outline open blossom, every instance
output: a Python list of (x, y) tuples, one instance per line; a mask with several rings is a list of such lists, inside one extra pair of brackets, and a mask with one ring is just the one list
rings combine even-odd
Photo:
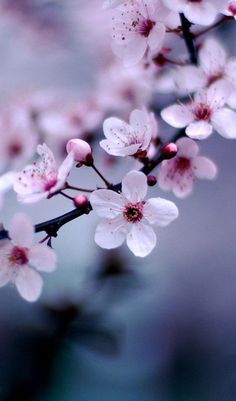
[(166, 29), (163, 21), (167, 14), (167, 10), (163, 6), (159, 0), (150, 0), (146, 1), (140, 0), (130, 0), (125, 2), (114, 10), (112, 21), (112, 27), (113, 49), (115, 53), (121, 58), (126, 66), (134, 65), (140, 61), (148, 50), (158, 52), (162, 46), (164, 40)]
[(228, 90), (224, 84), (216, 84), (211, 86), (206, 90), (204, 90), (196, 94), (195, 98), (189, 104), (172, 105), (162, 110), (161, 116), (167, 123), (176, 128), (182, 128), (187, 127), (185, 132), (190, 137), (194, 139), (204, 139), (211, 135), (214, 129), (216, 131), (225, 138), (232, 139), (236, 138), (236, 132), (235, 128), (236, 124), (236, 113), (224, 106), (228, 97)]
[(179, 13), (184, 13), (185, 16), (190, 22), (201, 25), (211, 25), (215, 20), (218, 14), (223, 11), (226, 7), (228, 0), (162, 0), (164, 4), (172, 10)]
[(174, 78), (178, 89), (179, 89), (184, 93), (188, 93), (193, 92), (202, 88), (207, 87), (216, 82), (223, 81), (228, 84), (232, 92), (236, 90), (236, 58), (228, 58), (226, 50), (220, 42), (214, 38), (209, 38), (205, 40), (199, 52), (199, 66), (187, 65), (189, 66), (178, 67), (174, 75)]
[(103, 189), (94, 191), (90, 198), (91, 205), (97, 214), (105, 220), (98, 224), (95, 235), (95, 242), (104, 249), (112, 249), (121, 246), (126, 239), (127, 245), (135, 256), (144, 257), (148, 255), (154, 248), (156, 244), (156, 236), (153, 228), (148, 224), (156, 224), (160, 226), (166, 226), (171, 222), (178, 217), (178, 210), (176, 206), (173, 202), (160, 198), (152, 198), (146, 201), (144, 200), (147, 193), (147, 177), (141, 172), (135, 171), (131, 171), (122, 179), (122, 193), (117, 193), (111, 190), (107, 190)]
[(9, 232), (8, 232), (10, 239), (0, 240), (0, 285), (1, 287), (10, 282), (15, 284), (18, 291), (23, 298), (30, 302), (36, 301), (41, 294), (43, 283), (41, 276), (35, 270), (30, 267), (31, 266), (42, 272), (51, 272), (55, 270), (56, 266), (56, 254), (51, 248), (43, 244), (33, 244), (34, 228), (28, 216), (23, 214), (16, 214), (13, 218), (10, 224)]
[(189, 138), (181, 138), (176, 143), (178, 149), (178, 153), (173, 159), (164, 161), (161, 164), (158, 176), (158, 183), (161, 189), (167, 191), (171, 191), (178, 197), (183, 198), (187, 196), (192, 192), (193, 186), (197, 178), (211, 179), (215, 178), (217, 171), (215, 164), (209, 159), (199, 155), (199, 147), (196, 142)]
[(73, 151), (68, 155), (59, 168), (57, 167), (53, 153), (51, 151), (46, 144), (38, 145), (37, 152), (40, 157), (34, 164), (28, 166), (18, 174), (14, 183), (14, 189), (18, 195), (18, 200), (25, 203), (33, 203), (49, 197), (56, 192), (64, 188), (68, 176), (72, 167), (74, 159)]
[(108, 153), (114, 156), (128, 156), (137, 154), (138, 152), (142, 152), (147, 150), (154, 135), (156, 128), (153, 113), (148, 114), (145, 110), (134, 110), (130, 115), (129, 124), (117, 118), (113, 117), (109, 118), (104, 121), (103, 128), (104, 134), (107, 139), (100, 141), (100, 146)]

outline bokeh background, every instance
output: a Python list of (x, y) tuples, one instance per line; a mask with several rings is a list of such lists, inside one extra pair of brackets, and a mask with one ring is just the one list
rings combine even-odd
[[(236, 394), (236, 142), (225, 140), (216, 134), (201, 144), (202, 153), (212, 158), (220, 170), (215, 182), (198, 182), (192, 195), (184, 200), (178, 200), (168, 193), (167, 198), (175, 201), (180, 210), (180, 218), (169, 227), (158, 230), (158, 246), (146, 260), (133, 257), (125, 247), (111, 252), (99, 249), (92, 240), (98, 219), (92, 213), (63, 226), (53, 244), (58, 256), (58, 269), (54, 274), (46, 276), (43, 295), (37, 304), (29, 304), (20, 298), (13, 287), (0, 288), (0, 400), (83, 401), (235, 401)], [(72, 96), (85, 97), (95, 91), (98, 71), (107, 66), (112, 58), (109, 37), (105, 35), (109, 24), (101, 10), (101, 1), (85, 0), (45, 1), (1, 0), (0, 27), (0, 98), (3, 105), (11, 98), (33, 90), (47, 91), (63, 94), (67, 100)], [(23, 206), (16, 202), (15, 196), (12, 192), (6, 198), (0, 219), (6, 227), (15, 210), (25, 211), (38, 223), (68, 211), (71, 207), (67, 200), (55, 198), (35, 205)], [(111, 164), (101, 158), (99, 150), (94, 143), (97, 164), (114, 182), (120, 181), (125, 172), (133, 166), (133, 162), (129, 160)], [(83, 188), (99, 185), (98, 179), (87, 167), (73, 171), (72, 180)], [(223, 39), (231, 55), (235, 54), (235, 23), (229, 23), (227, 29), (218, 30), (215, 34)], [(150, 193), (163, 196), (157, 186)], [(156, 94), (155, 99), (161, 103), (167, 100)]]

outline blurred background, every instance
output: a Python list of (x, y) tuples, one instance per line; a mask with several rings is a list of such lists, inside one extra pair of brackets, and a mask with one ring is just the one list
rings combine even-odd
[[(214, 160), (220, 171), (214, 182), (198, 182), (192, 195), (184, 200), (177, 199), (171, 194), (165, 194), (157, 187), (150, 189), (150, 194), (174, 200), (180, 210), (180, 217), (169, 227), (157, 231), (158, 245), (151, 255), (144, 259), (135, 258), (125, 247), (112, 251), (100, 250), (93, 240), (97, 219), (92, 213), (73, 221), (62, 228), (53, 243), (59, 262), (55, 273), (44, 277), (45, 281), (43, 295), (36, 304), (30, 304), (21, 299), (12, 286), (4, 287), (0, 291), (0, 400), (50, 401), (236, 401), (236, 192), (236, 142), (224, 139), (215, 134), (201, 144), (201, 152)], [(12, 131), (28, 132), (52, 147), (59, 162), (64, 155), (64, 146), (68, 138), (76, 135), (92, 140), (97, 165), (112, 182), (119, 182), (125, 173), (135, 165), (132, 160), (112, 161), (95, 144), (102, 135), (101, 126), (105, 116), (114, 115), (126, 118), (135, 106), (149, 105), (158, 110), (175, 98), (151, 90), (149, 84), (155, 80), (157, 70), (137, 68), (124, 72), (111, 52), (109, 25), (109, 12), (103, 11), (101, 0), (0, 0), (0, 86), (1, 112), (10, 116), (9, 131), (0, 130), (0, 148), (2, 135), (10, 138)], [(18, 204), (14, 193), (8, 193), (5, 198), (0, 220), (7, 226), (12, 216), (18, 210), (28, 213), (35, 224), (62, 214), (74, 208), (67, 199), (56, 198), (27, 206)], [(74, 170), (69, 180), (81, 187), (94, 187), (100, 184), (99, 179), (87, 167)], [(224, 40), (230, 54), (235, 55), (235, 23), (228, 23), (227, 27), (213, 33)], [(5, 167), (22, 168), (26, 160), (14, 160), (14, 154)], [(162, 135), (170, 136), (169, 128), (160, 122)], [(182, 43), (176, 43), (177, 52), (182, 51)]]

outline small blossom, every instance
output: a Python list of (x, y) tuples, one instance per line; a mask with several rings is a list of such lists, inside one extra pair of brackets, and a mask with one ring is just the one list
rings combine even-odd
[(79, 207), (83, 207), (87, 205), (88, 205), (89, 200), (88, 200), (87, 196), (86, 196), (82, 194), (79, 195), (74, 198), (74, 205), (79, 208)]
[(233, 16), (236, 20), (236, 0), (231, 0), (229, 1), (228, 2), (228, 3), (227, 7), (223, 13), (224, 14), (228, 16)]
[(116, 54), (121, 58), (126, 66), (136, 65), (144, 56), (147, 50), (158, 52), (161, 48), (164, 40), (166, 29), (162, 19), (168, 14), (159, 0), (151, 0), (147, 1), (139, 0), (130, 0), (125, 2), (114, 10), (114, 14), (112, 20), (112, 27), (113, 49)]
[(158, 183), (161, 189), (168, 191), (172, 190), (177, 197), (183, 198), (187, 196), (192, 192), (193, 186), (197, 178), (211, 179), (215, 178), (217, 171), (215, 164), (209, 159), (199, 155), (199, 148), (196, 142), (188, 138), (181, 138), (176, 143), (178, 147), (178, 154), (173, 159), (164, 161), (161, 164), (158, 176)]
[(145, 110), (134, 110), (130, 115), (129, 124), (117, 118), (113, 117), (109, 118), (104, 121), (103, 128), (104, 134), (107, 139), (100, 141), (100, 146), (108, 153), (114, 156), (129, 156), (134, 155), (140, 152), (147, 151), (156, 128), (154, 125), (153, 120), (154, 118), (153, 113), (148, 114)]
[(40, 157), (34, 164), (28, 166), (18, 174), (14, 183), (14, 189), (18, 196), (18, 200), (25, 203), (33, 203), (47, 198), (64, 188), (68, 176), (73, 165), (73, 151), (68, 155), (59, 168), (57, 168), (54, 156), (53, 154), (46, 144), (38, 145), (37, 152)]
[(236, 132), (235, 128), (236, 124), (236, 113), (224, 106), (228, 98), (228, 88), (221, 83), (212, 85), (206, 90), (204, 90), (196, 94), (194, 100), (187, 104), (177, 105), (172, 105), (162, 110), (161, 116), (167, 123), (176, 128), (182, 128), (187, 127), (185, 132), (190, 137), (194, 139), (204, 139), (211, 135), (214, 129), (216, 131), (225, 138), (232, 139), (236, 138)]
[(162, 149), (162, 153), (163, 159), (168, 160), (168, 159), (172, 159), (177, 154), (178, 150), (178, 148), (176, 144), (171, 142), (171, 143), (166, 144)]
[(74, 160), (79, 163), (84, 164), (90, 164), (93, 162), (92, 151), (90, 145), (85, 141), (81, 139), (72, 139), (67, 142), (66, 149), (68, 154), (70, 154), (70, 152), (73, 152)]
[(161, 198), (152, 198), (146, 201), (144, 199), (147, 193), (147, 177), (141, 172), (135, 171), (131, 171), (122, 179), (122, 193), (117, 193), (111, 190), (97, 190), (92, 193), (90, 200), (92, 207), (99, 216), (106, 219), (97, 226), (95, 237), (95, 242), (101, 247), (107, 249), (112, 249), (121, 246), (126, 239), (127, 246), (135, 256), (144, 257), (148, 255), (154, 248), (156, 244), (156, 236), (154, 230), (147, 224), (156, 224), (160, 226), (166, 226), (171, 222), (178, 217), (178, 209), (174, 203)]
[(184, 13), (185, 16), (190, 22), (201, 25), (211, 25), (215, 20), (218, 14), (223, 11), (226, 7), (228, 0), (163, 0), (163, 2), (167, 7), (176, 12), (180, 13)]
[(34, 228), (28, 216), (21, 214), (16, 214), (10, 223), (9, 234), (10, 239), (0, 240), (0, 285), (1, 287), (10, 282), (14, 283), (20, 295), (29, 302), (33, 302), (37, 300), (41, 294), (43, 283), (41, 276), (36, 271), (29, 266), (31, 266), (42, 272), (51, 272), (55, 270), (56, 266), (56, 253), (50, 248), (43, 244), (34, 244), (33, 241)]

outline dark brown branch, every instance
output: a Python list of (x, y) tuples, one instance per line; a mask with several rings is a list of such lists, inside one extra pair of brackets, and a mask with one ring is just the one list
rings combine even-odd
[(194, 42), (194, 36), (190, 30), (191, 24), (186, 18), (183, 13), (180, 13), (181, 24), (182, 28), (183, 37), (185, 41), (187, 49), (188, 49), (189, 55), (190, 60), (192, 64), (196, 65), (198, 61), (197, 58), (197, 51)]

